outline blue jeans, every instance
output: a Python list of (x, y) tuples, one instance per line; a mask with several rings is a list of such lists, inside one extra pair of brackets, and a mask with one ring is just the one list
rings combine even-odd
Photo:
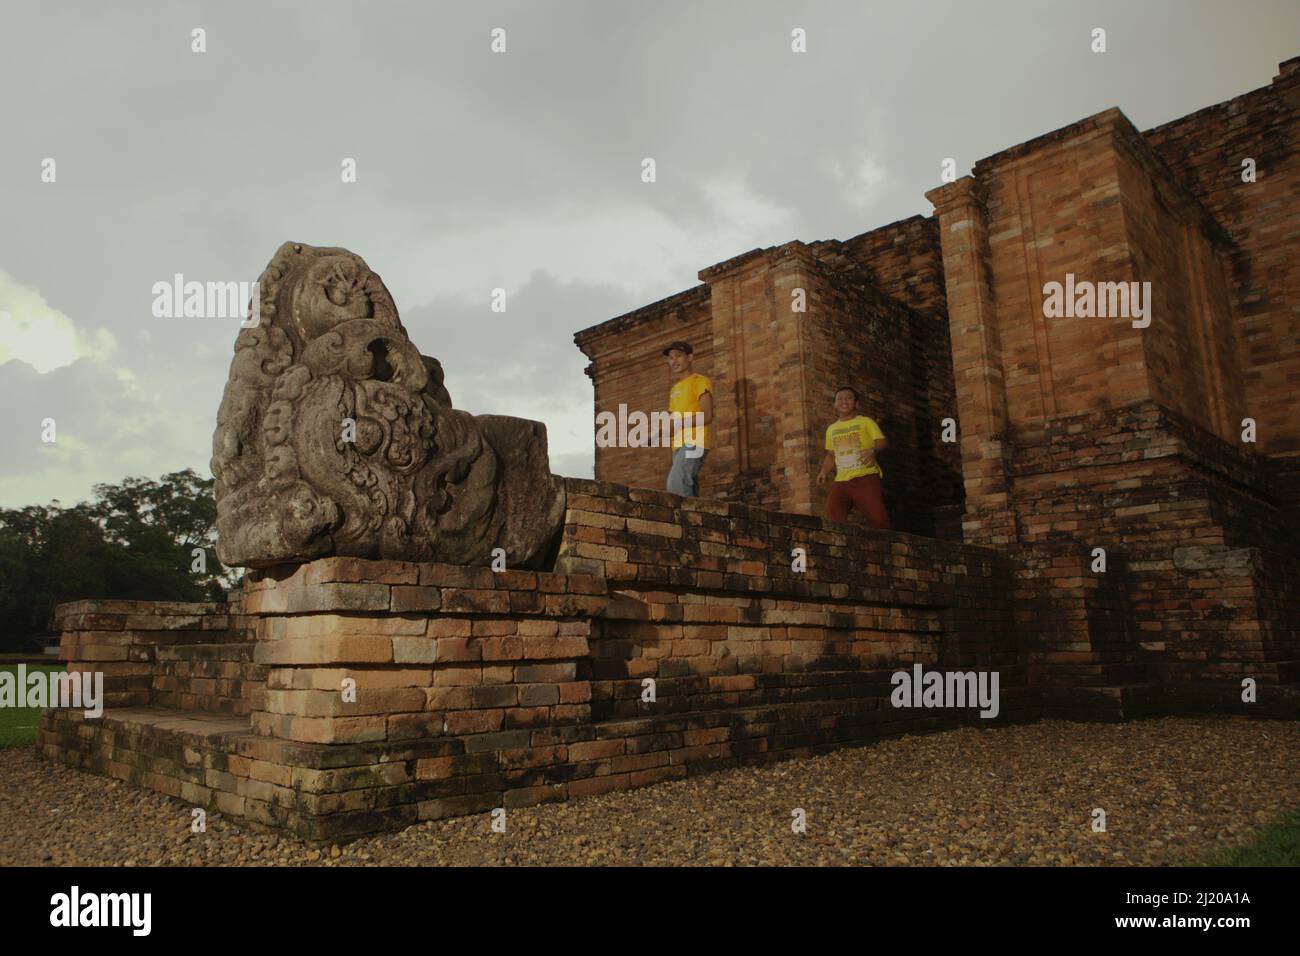
[(698, 475), (707, 451), (692, 447), (688, 448), (693, 454), (699, 452), (696, 457), (687, 456), (688, 446), (683, 446), (674, 450), (671, 469), (667, 481), (667, 491), (683, 496), (697, 497), (699, 493), (698, 486)]

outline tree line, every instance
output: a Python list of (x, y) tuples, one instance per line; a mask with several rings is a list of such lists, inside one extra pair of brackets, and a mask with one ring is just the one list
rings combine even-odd
[(116, 484), (95, 484), (91, 500), (66, 508), (59, 502), (0, 510), (0, 651), (18, 650), (42, 635), (49, 635), (52, 612), (59, 603), (83, 599), (121, 599), (199, 601), (223, 600), (233, 575), (216, 558), (214, 481), (188, 469), (163, 475), (159, 480), (130, 477)]

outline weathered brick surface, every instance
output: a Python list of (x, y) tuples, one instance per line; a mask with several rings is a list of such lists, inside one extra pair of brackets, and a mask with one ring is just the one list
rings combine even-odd
[[(597, 411), (616, 410), (620, 403), (644, 411), (663, 410), (672, 381), (659, 351), (674, 338), (688, 338), (696, 348), (696, 369), (714, 380), (713, 444), (701, 474), (701, 495), (803, 513), (824, 511), (825, 491), (813, 481), (823, 455), (824, 430), (835, 417), (830, 405), (836, 385), (850, 384), (863, 394), (863, 410), (879, 422), (892, 442), (885, 495), (897, 528), (914, 532), (958, 538), (961, 490), (957, 449), (940, 441), (941, 420), (954, 414), (951, 367), (944, 344), (946, 333), (941, 317), (941, 264), (933, 226), (918, 218), (841, 243), (790, 244), (743, 255), (700, 272), (705, 286), (576, 334), (577, 343), (591, 359)], [(596, 478), (655, 489), (664, 487), (670, 456), (663, 448), (599, 448), (596, 454)], [(919, 280), (909, 285), (901, 272), (909, 262), (923, 263)], [(802, 288), (807, 312), (792, 312), (792, 294)], [(879, 281), (902, 297), (901, 301), (879, 292)]]
[[(577, 335), (584, 352), (593, 359), (586, 372), (593, 382), (595, 395), (593, 416), (606, 410), (617, 415), (619, 403), (626, 404), (629, 411), (649, 412), (666, 409), (672, 377), (661, 351), (673, 340), (688, 340), (694, 348), (695, 371), (713, 377), (713, 322), (708, 285), (701, 285), (647, 306)], [(661, 448), (611, 448), (600, 449), (595, 464), (595, 477), (642, 487), (663, 488), (671, 452)], [(724, 470), (708, 468), (701, 474), (702, 487), (711, 489)]]
[(60, 605), (55, 611), (55, 626), (61, 631), (60, 656), (70, 670), (98, 671), (104, 674), (105, 704), (112, 707), (154, 705), (182, 710), (248, 714), (250, 694), (265, 681), (264, 671), (252, 662), (251, 625), (236, 601), (230, 604), (89, 600)]
[[(251, 820), (292, 829), (313, 839), (335, 839), (440, 816), (568, 798), (823, 750), (880, 736), (980, 720), (974, 711), (897, 710), (889, 704), (892, 672), (913, 664), (1000, 671), (1000, 720), (1031, 719), (1039, 706), (1016, 654), (1010, 602), (1010, 562), (986, 549), (901, 534), (870, 534), (814, 519), (570, 479), (571, 512), (556, 573), (496, 574), (484, 569), (335, 560), (248, 574), (240, 609), (248, 612), (256, 643), (216, 642), (167, 649), (142, 668), (157, 689), (150, 709), (114, 711), (99, 723), (51, 710), (42, 721), (42, 744), (50, 755)], [(244, 710), (211, 706), (229, 713), (219, 735), (193, 736), (212, 716), (179, 709), (217, 694), (220, 669), (237, 663), (261, 668)], [(589, 527), (611, 537), (602, 560), (586, 553), (597, 546), (575, 532)], [(419, 587), (432, 610), (412, 612), (406, 592)], [(794, 547), (806, 549), (807, 571), (789, 569)], [(520, 593), (543, 598), (522, 610), (509, 599)], [(655, 701), (642, 700), (646, 677), (656, 683)]]
[(227, 643), (180, 644), (157, 647), (149, 701), (156, 706), (170, 709), (214, 713), (248, 714), (252, 695), (265, 684), (266, 669), (253, 661), (254, 644), (249, 640)]
[[(1300, 234), (1300, 87), (1300, 57), (1281, 63), (1272, 84), (1145, 132), (1144, 137), (1178, 181), (1188, 188), (1233, 241), (1223, 257), (1241, 366), (1241, 383), (1249, 413), (1260, 422), (1260, 449), (1268, 454), (1300, 456), (1300, 416), (1294, 415), (1294, 399), (1300, 384), (1300, 263), (1294, 249)], [(1253, 158), (1257, 174), (1255, 182), (1242, 182), (1242, 163)]]
[[(1257, 417), (1251, 386), (1250, 326), (1240, 320), (1242, 251), (1204, 203), (1115, 109), (976, 163), (972, 176), (930, 193), (941, 222), (954, 358), (961, 422), (967, 541), (1014, 548), (1017, 559), (1017, 614), (1022, 628), (1034, 626), (1031, 678), (1047, 690), (1047, 712), (1120, 707), (1117, 715), (1199, 698), (1206, 705), (1219, 705), (1246, 676), (1282, 688), (1300, 674), (1300, 623), (1286, 584), (1300, 567), (1295, 530), (1290, 468), (1241, 440), (1242, 418)], [(1128, 318), (1044, 318), (1042, 287), (1069, 274), (1086, 281), (1150, 281), (1151, 327), (1137, 329)], [(1096, 548), (1107, 549), (1109, 567), (1102, 577), (1086, 558)], [(1268, 396), (1294, 422), (1294, 391)], [(1295, 165), (1285, 151), (1273, 154), (1282, 177)], [(1289, 245), (1276, 231), (1265, 259)], [(1284, 83), (1268, 95), (1282, 101), (1293, 94)], [(1081, 701), (1082, 687), (1111, 689)], [(1285, 450), (1275, 432), (1271, 448)]]

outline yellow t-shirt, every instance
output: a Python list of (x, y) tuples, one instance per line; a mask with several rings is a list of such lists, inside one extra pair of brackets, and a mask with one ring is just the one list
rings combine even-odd
[(873, 448), (876, 440), (884, 437), (876, 422), (868, 417), (860, 415), (845, 421), (835, 421), (826, 430), (825, 449), (834, 453), (837, 470), (835, 481), (842, 482), (868, 475), (884, 476), (878, 464), (870, 465), (863, 463), (862, 456), (863, 448)]
[(708, 426), (702, 426), (696, 430), (696, 413), (700, 412), (700, 397), (707, 392), (711, 392), (711, 384), (708, 378), (698, 373), (694, 373), (671, 386), (668, 411), (682, 414), (682, 427), (674, 430), (672, 446), (675, 449), (686, 444), (697, 445), (702, 448), (708, 449)]

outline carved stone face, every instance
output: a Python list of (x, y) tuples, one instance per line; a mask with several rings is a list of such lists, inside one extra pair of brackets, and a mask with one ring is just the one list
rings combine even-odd
[[(386, 287), (361, 259), (346, 250), (284, 244), (260, 279), (263, 324), (240, 333), (214, 436), (212, 468), (217, 480), (219, 555), (226, 564), (260, 566), (337, 554), (367, 557), (476, 563), (502, 545), (514, 567), (537, 560), (557, 530), (563, 510), (563, 487), (546, 463), (544, 430), (536, 423), (491, 416), (487, 433), (475, 417), (452, 408), (437, 360), (420, 354), (404, 331)], [(508, 449), (502, 456), (487, 435)]]
[(308, 483), (339, 505), (345, 521), (332, 532), (338, 553), (365, 555), (408, 545), (411, 537), (436, 535), (436, 518), (416, 512), (417, 487), (425, 498), (436, 494), (436, 422), (434, 413), (421, 394), (373, 379), (354, 379), (334, 374), (312, 379), (297, 402), (295, 448), (300, 474)]
[(369, 277), (379, 280), (358, 257), (348, 255), (326, 255), (313, 260), (292, 292), (291, 305), (294, 326), (302, 342), (309, 342), (340, 323), (374, 316), (374, 305), (366, 288)]
[(417, 392), (423, 391), (428, 382), (428, 374), (422, 357), (404, 334), (368, 319), (355, 319), (340, 323), (320, 333), (304, 350), (300, 360), (316, 375), (340, 374), (352, 380), (372, 379)]

